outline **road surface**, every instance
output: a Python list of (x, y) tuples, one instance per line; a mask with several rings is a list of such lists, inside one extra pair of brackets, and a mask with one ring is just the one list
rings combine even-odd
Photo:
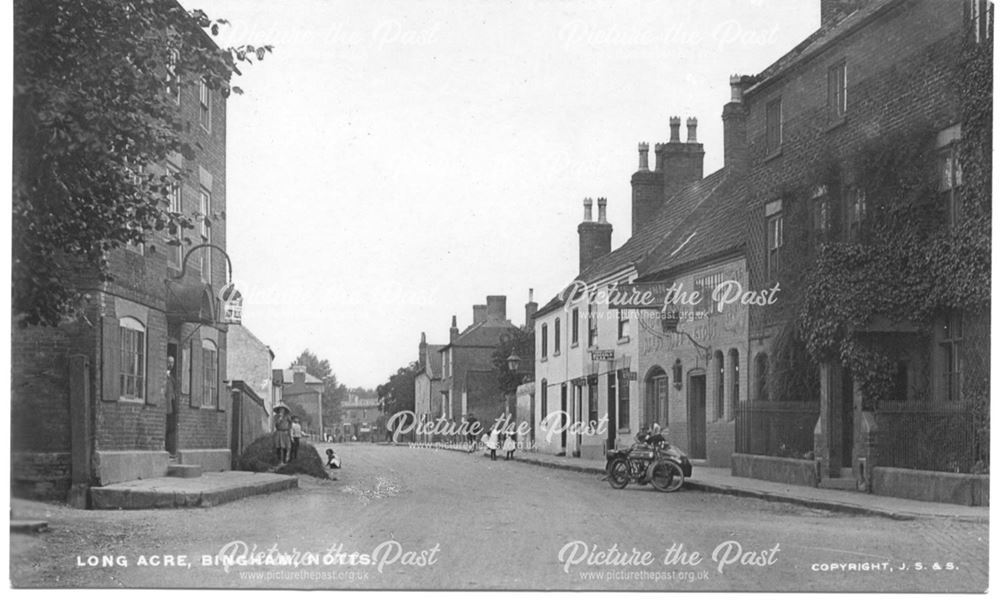
[(684, 490), (667, 494), (634, 485), (618, 492), (595, 476), (451, 451), (364, 444), (337, 445), (345, 465), (334, 482), (302, 477), (298, 490), (244, 499), (215, 508), (138, 511), (85, 511), (19, 500), (13, 502), (19, 517), (48, 518), (51, 531), (38, 535), (11, 534), (11, 578), (15, 587), (76, 587), (513, 589), (815, 591), (984, 591), (987, 587), (988, 525), (942, 520), (900, 521), (819, 511), (781, 503)]

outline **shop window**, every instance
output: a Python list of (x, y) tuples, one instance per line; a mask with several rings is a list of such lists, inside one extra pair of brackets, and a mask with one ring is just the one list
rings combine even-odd
[(202, 343), (202, 392), (202, 407), (206, 407), (219, 408), (219, 354), (215, 343), (209, 340), (203, 340)]
[(146, 329), (144, 325), (134, 318), (124, 317), (119, 320), (119, 342), (120, 357), (119, 368), (119, 394), (121, 399), (136, 401), (142, 401), (146, 399), (146, 371), (147, 350)]

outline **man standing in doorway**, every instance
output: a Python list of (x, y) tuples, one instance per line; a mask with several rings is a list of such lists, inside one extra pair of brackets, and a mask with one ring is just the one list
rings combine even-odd
[(177, 390), (175, 372), (175, 357), (171, 355), (167, 355), (166, 384), (166, 428), (165, 445), (166, 449), (171, 456), (175, 455), (177, 451), (177, 421), (178, 415)]

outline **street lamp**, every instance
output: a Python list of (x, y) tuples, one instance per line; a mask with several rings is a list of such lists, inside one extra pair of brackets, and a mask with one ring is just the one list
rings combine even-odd
[(513, 373), (517, 373), (521, 358), (517, 355), (515, 351), (512, 351), (511, 355), (506, 358), (507, 367), (509, 371)]

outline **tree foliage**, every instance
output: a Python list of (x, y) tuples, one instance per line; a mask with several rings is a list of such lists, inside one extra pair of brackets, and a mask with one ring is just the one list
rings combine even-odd
[[(506, 395), (514, 395), (518, 386), (524, 381), (525, 377), (532, 378), (534, 373), (535, 342), (534, 331), (526, 328), (511, 328), (506, 331), (492, 354), (492, 361), (501, 392)], [(512, 372), (507, 365), (507, 360), (513, 353), (519, 357), (520, 361), (516, 372)]]
[(399, 368), (396, 373), (390, 376), (386, 382), (376, 387), (376, 393), (381, 404), (384, 414), (390, 416), (398, 412), (415, 410), (415, 380), (419, 366), (415, 361), (405, 366)]
[(143, 170), (176, 152), (193, 160), (200, 150), (185, 133), (191, 128), (166, 90), (168, 66), (175, 71), (177, 86), (190, 87), (202, 81), (225, 96), (242, 91), (229, 83), (241, 64), (262, 60), (272, 47), (244, 45), (219, 49), (211, 39), (227, 21), (210, 18), (200, 10), (189, 12), (173, 0), (14, 0), (13, 191), (13, 312), (23, 324), (54, 324), (79, 311), (84, 293), (66, 275), (81, 272), (110, 281), (106, 253), (125, 244), (145, 242), (151, 232), (166, 231), (175, 245), (182, 228), (192, 226), (184, 216), (169, 212), (169, 191), (181, 174), (172, 177)]

